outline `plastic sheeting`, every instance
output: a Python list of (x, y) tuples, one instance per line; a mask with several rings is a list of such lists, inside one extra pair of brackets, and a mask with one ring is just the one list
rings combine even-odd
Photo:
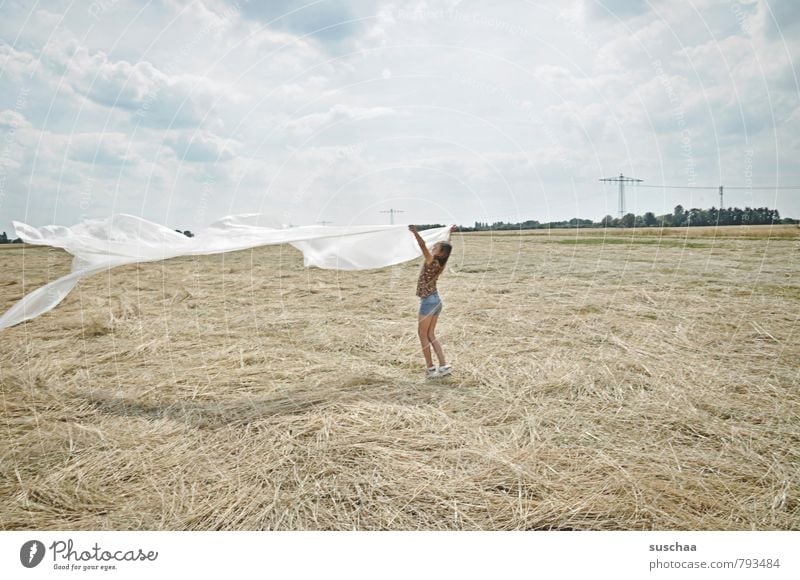
[[(81, 279), (107, 269), (126, 264), (155, 261), (181, 256), (206, 255), (246, 249), (266, 245), (289, 243), (303, 253), (305, 267), (313, 266), (326, 269), (357, 270), (380, 268), (404, 262), (421, 256), (420, 248), (406, 225), (332, 226), (308, 226), (290, 227), (279, 224), (263, 214), (245, 214), (226, 217), (210, 225), (191, 238), (170, 228), (132, 215), (116, 214), (109, 218), (88, 220), (70, 227), (51, 225), (38, 228), (14, 221), (15, 235), (27, 243), (62, 248), (74, 256), (70, 273), (27, 294), (0, 317), (0, 329), (15, 325), (49, 311), (65, 298)], [(449, 239), (449, 226), (419, 232), (427, 246)]]

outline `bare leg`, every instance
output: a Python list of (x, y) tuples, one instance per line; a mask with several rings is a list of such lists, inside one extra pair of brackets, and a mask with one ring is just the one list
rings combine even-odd
[(430, 346), (430, 342), (428, 339), (428, 333), (431, 322), (431, 319), (436, 317), (420, 315), (418, 319), (419, 320), (418, 329), (418, 334), (421, 344), (427, 367), (430, 368), (433, 364)]
[(444, 366), (446, 363), (445, 358), (442, 347), (435, 335), (435, 327), (439, 317), (438, 315), (433, 315), (431, 323), (429, 327), (427, 337), (435, 352), (439, 361), (439, 366)]

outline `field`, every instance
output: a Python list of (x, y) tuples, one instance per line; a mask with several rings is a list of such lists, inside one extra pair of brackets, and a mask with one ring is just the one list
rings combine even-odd
[[(800, 530), (800, 229), (787, 226), (713, 229), (551, 231), (455, 234), (454, 252), (438, 286), (445, 306), (437, 330), (455, 373), (446, 379), (425, 380), (416, 329), (416, 262), (375, 271), (341, 272), (303, 268), (301, 254), (288, 246), (122, 267), (86, 280), (51, 313), (0, 333), (0, 527), (5, 530), (160, 529), (237, 529), (728, 530)], [(27, 291), (69, 271), (70, 257), (58, 249), (6, 246), (0, 253), (0, 310), (8, 307)]]

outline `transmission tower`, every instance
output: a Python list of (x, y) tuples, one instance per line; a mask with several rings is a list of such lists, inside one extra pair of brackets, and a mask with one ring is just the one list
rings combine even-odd
[(405, 210), (400, 210), (391, 208), (393, 209), (391, 209), (382, 211), (379, 213), (389, 213), (390, 215), (390, 225), (394, 225), (394, 215), (397, 213), (403, 213), (404, 211)]
[(619, 186), (619, 206), (618, 210), (620, 219), (624, 216), (625, 210), (624, 183), (636, 183), (641, 182), (644, 180), (629, 177), (625, 177), (622, 173), (617, 177), (600, 179), (601, 182), (618, 182)]

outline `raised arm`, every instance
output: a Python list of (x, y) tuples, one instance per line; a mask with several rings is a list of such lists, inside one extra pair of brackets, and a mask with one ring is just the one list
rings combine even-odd
[(450, 241), (452, 233), (458, 231), (458, 227), (456, 225), (452, 225), (450, 229), (448, 231), (448, 242)]
[(423, 239), (419, 234), (415, 225), (408, 225), (410, 231), (412, 232), (416, 239), (425, 258), (426, 263), (430, 264), (434, 258), (428, 249)]

